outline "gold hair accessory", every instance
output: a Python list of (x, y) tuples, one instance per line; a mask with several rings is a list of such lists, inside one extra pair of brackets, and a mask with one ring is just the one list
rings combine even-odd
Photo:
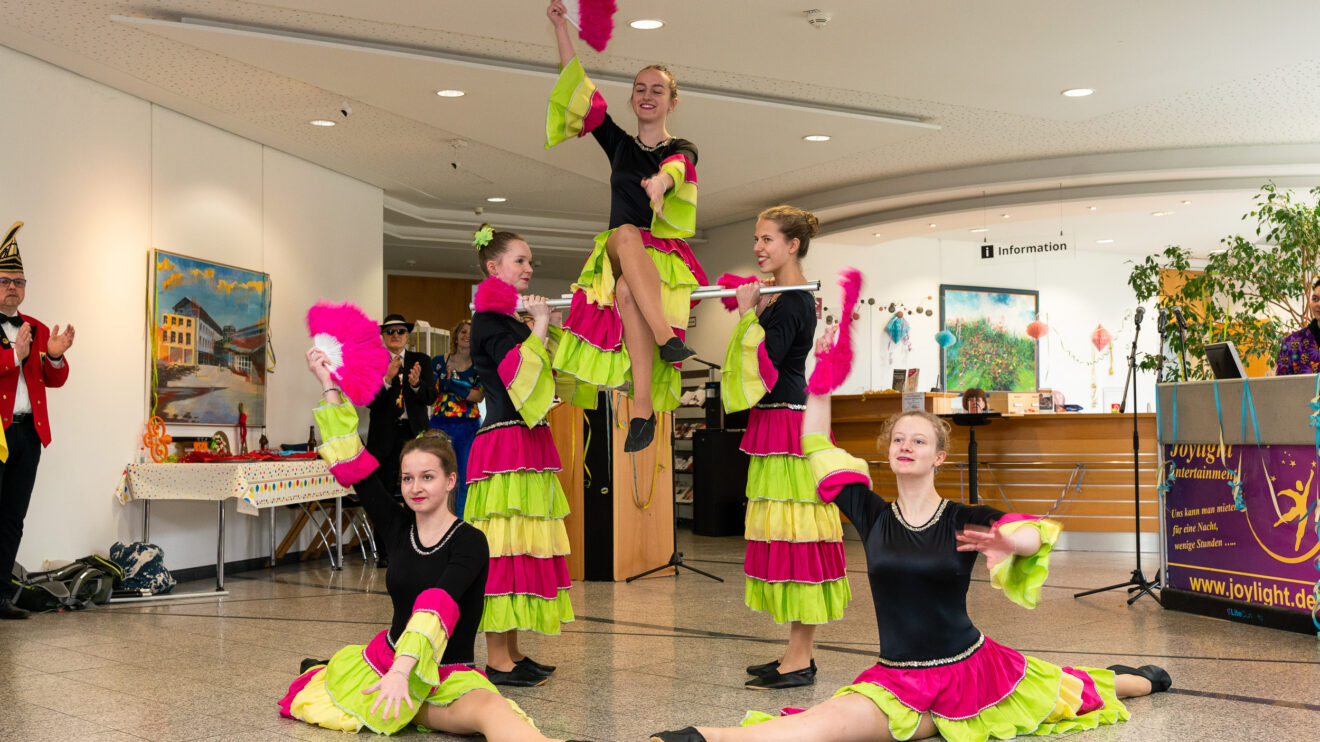
[(479, 249), (483, 248), (489, 244), (493, 238), (494, 234), (494, 230), (488, 225), (478, 230), (474, 235), (473, 240), (473, 245)]

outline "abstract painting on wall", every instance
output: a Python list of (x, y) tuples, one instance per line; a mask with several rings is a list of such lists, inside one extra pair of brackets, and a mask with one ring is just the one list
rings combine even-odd
[(1039, 300), (1037, 291), (968, 286), (940, 285), (940, 326), (952, 332), (957, 341), (942, 353), (941, 368), (947, 390), (958, 391), (973, 387), (1002, 391), (1036, 391), (1038, 387), (1038, 357), (1036, 341), (1027, 334), (1026, 327), (1037, 317)]
[(269, 275), (158, 250), (152, 252), (153, 275), (151, 305), (153, 411), (167, 423), (233, 425), (237, 420), (241, 403), (249, 426), (264, 427), (269, 313), (271, 290)]

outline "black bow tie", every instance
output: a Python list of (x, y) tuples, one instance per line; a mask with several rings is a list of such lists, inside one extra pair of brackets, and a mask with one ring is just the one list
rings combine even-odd
[(0, 322), (6, 323), (16, 327), (22, 327), (23, 321), (21, 317), (17, 315), (13, 316), (8, 316), (0, 314)]

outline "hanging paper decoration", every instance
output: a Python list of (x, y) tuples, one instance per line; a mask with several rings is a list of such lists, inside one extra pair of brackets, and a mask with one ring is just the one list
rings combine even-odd
[(898, 343), (910, 333), (910, 323), (903, 319), (902, 314), (900, 313), (891, 317), (884, 328), (892, 343)]
[(1026, 326), (1026, 333), (1033, 339), (1039, 340), (1045, 337), (1049, 331), (1048, 325), (1042, 321), (1037, 319)]
[(957, 337), (951, 331), (946, 328), (936, 333), (935, 338), (940, 347), (946, 349), (953, 346), (957, 343)]
[(598, 52), (603, 52), (612, 36), (614, 25), (614, 16), (617, 10), (615, 0), (564, 0), (568, 12), (566, 17), (579, 31), (579, 37), (586, 43)]
[(1098, 325), (1091, 335), (1091, 340), (1097, 351), (1102, 352), (1109, 346), (1113, 338), (1110, 332), (1101, 325)]

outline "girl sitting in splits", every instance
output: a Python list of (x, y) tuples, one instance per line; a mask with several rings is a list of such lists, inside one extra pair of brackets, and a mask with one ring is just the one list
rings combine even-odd
[(385, 579), (394, 610), (390, 628), (377, 634), (367, 645), (347, 645), (327, 661), (308, 660), (280, 703), (282, 715), (327, 728), (356, 733), (364, 727), (380, 734), (394, 734), (410, 724), (456, 734), (479, 734), (503, 742), (543, 742), (547, 740), (514, 702), (506, 700), (474, 664), (473, 645), (482, 609), (488, 569), (488, 545), (482, 532), (453, 514), (456, 464), (452, 445), (442, 436), (415, 438), (404, 445), (401, 460), (402, 491), (407, 509), (397, 506), (373, 472), (377, 462), (364, 450), (357, 432), (358, 417), (352, 404), (339, 396), (325, 353), (315, 347), (307, 352), (308, 365), (324, 390), (324, 402), (313, 411), (324, 442), (318, 450), (341, 485), (353, 485), (377, 528), (377, 537), (388, 541), (392, 558)]
[[(1019, 605), (1035, 607), (1061, 527), (1052, 521), (946, 500), (935, 490), (934, 473), (947, 456), (948, 423), (924, 411), (906, 412), (890, 420), (882, 436), (897, 483), (898, 499), (888, 503), (871, 491), (867, 465), (829, 442), (830, 397), (809, 395), (803, 425), (803, 445), (822, 501), (833, 502), (856, 525), (864, 544), (881, 645), (880, 661), (827, 701), (804, 712), (774, 718), (754, 711), (736, 728), (694, 727), (653, 735), (653, 742), (799, 741), (836, 742), (919, 739), (939, 735), (954, 742), (970, 742), (1089, 729), (1129, 718), (1121, 699), (1169, 689), (1170, 676), (1158, 666), (1095, 668), (1059, 667), (1001, 646), (978, 631), (966, 612), (966, 597), (977, 552), (987, 555), (992, 584)], [(833, 345), (833, 327), (816, 344), (817, 357), (827, 356)]]

